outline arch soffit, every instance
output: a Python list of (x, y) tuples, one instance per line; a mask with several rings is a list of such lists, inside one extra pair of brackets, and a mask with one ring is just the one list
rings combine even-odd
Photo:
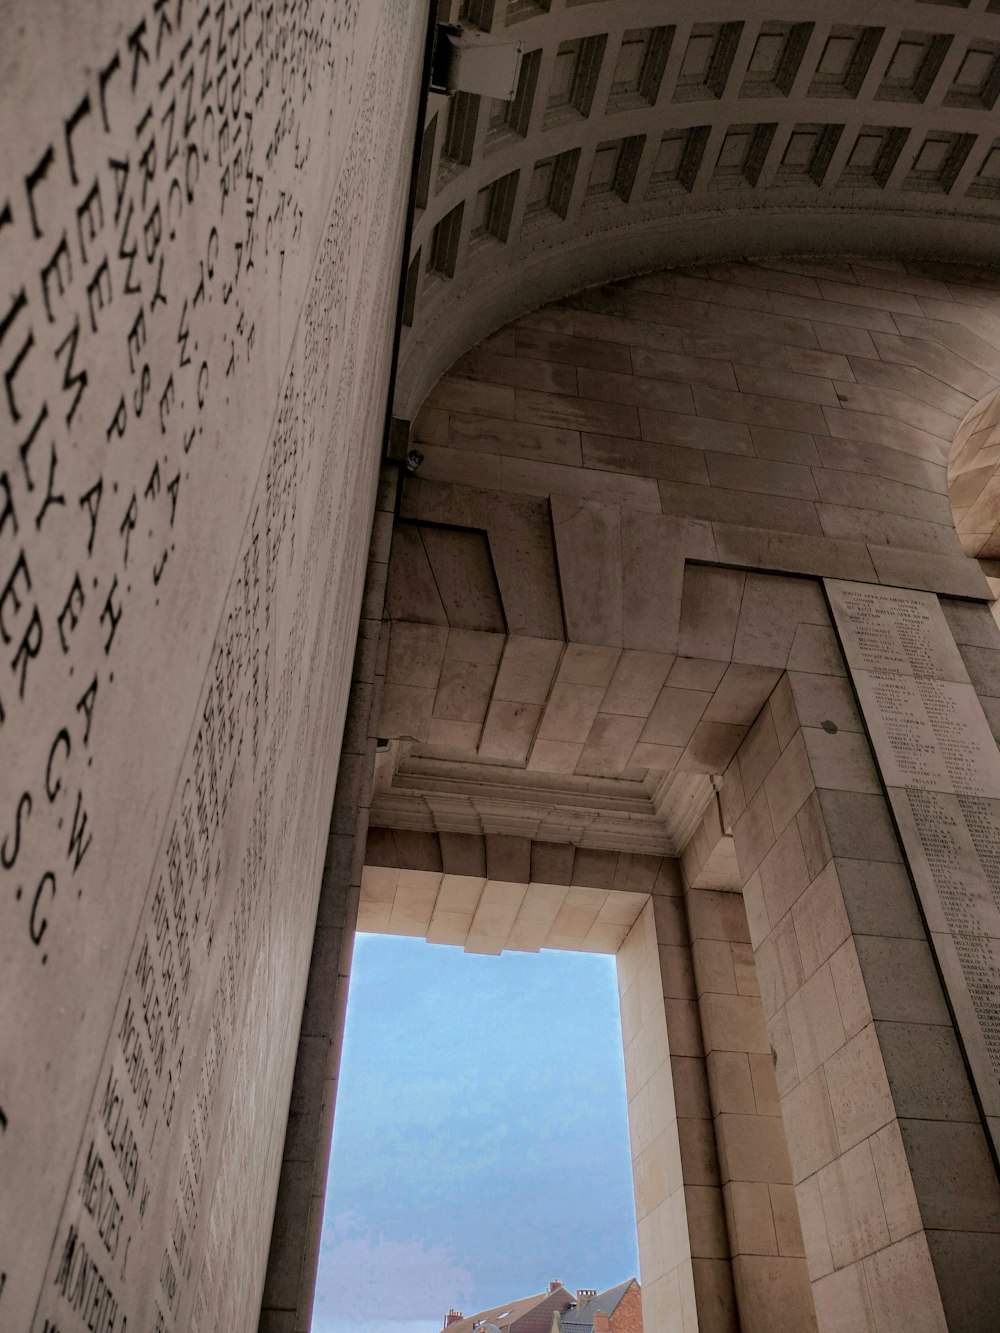
[(994, 593), (1000, 592), (1000, 581), (995, 577), (1000, 570), (1000, 434), (1000, 389), (996, 389), (980, 400), (964, 419), (955, 436), (948, 467), (948, 490), (960, 542), (967, 554), (991, 563), (987, 570)]
[(511, 104), (461, 95), (429, 107), (421, 165), (417, 217), (411, 239), (408, 308), (396, 386), (395, 415), (410, 418), (431, 386), (459, 354), (521, 313), (576, 290), (651, 269), (711, 260), (795, 253), (920, 256), (987, 263), (1000, 261), (995, 221), (1000, 205), (1000, 147), (993, 110), (1000, 84), (1000, 14), (945, 6), (846, 3), (834, 15), (828, 9), (721, 5), (706, 24), (696, 4), (673, 6), (668, 17), (652, 0), (537, 4), (508, 0), (453, 0), (451, 19), (524, 47), (528, 76)]

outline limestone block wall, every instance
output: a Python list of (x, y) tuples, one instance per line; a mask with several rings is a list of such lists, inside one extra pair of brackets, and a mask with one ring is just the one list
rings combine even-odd
[(420, 476), (523, 497), (552, 495), (619, 505), (634, 527), (649, 512), (708, 524), (721, 562), (986, 596), (985, 585), (963, 554), (948, 499), (947, 469), (952, 442), (967, 411), (1000, 384), (1000, 284), (990, 272), (893, 261), (815, 263), (779, 260), (650, 274), (586, 291), (518, 319), (463, 356), (430, 392), (413, 422), (413, 438), (426, 457)]
[(815, 1329), (815, 1318), (772, 1056), (742, 894), (687, 888), (686, 895), (694, 979), (698, 1000), (725, 1215), (722, 1255), (730, 1257), (741, 1328), (748, 1333), (800, 1333)]
[(744, 742), (725, 783), (776, 1075), (819, 1329), (915, 1327), (970, 1330), (989, 1325), (997, 1298), (994, 1282), (1000, 1227), (1000, 1194), (982, 1115), (962, 1057), (950, 1007), (961, 1004), (961, 987), (950, 987), (947, 1003), (903, 849), (899, 843), (845, 668), (835, 649), (804, 670), (788, 671)]
[(698, 1328), (691, 1249), (683, 1200), (683, 1184), (676, 1144), (676, 1112), (669, 1069), (669, 1049), (662, 1002), (653, 904), (649, 902), (620, 949), (618, 961), (626, 1083), (632, 1148), (644, 1313), (649, 1312), (667, 1328), (672, 1322), (680, 1329)]
[[(643, 1304), (647, 1326), (704, 1333), (784, 1329), (799, 1333), (815, 1324), (773, 1068), (742, 895), (690, 889), (676, 860), (500, 834), (432, 833), (374, 826), (369, 833), (357, 920), (359, 930), (408, 935), (484, 953), (552, 948), (616, 952)], [(320, 1099), (305, 1089), (302, 1109), (307, 1113)], [(261, 1328), (281, 1328), (276, 1311)]]
[(423, 16), (404, 3), (186, 4), (175, 1), (37, 5), (5, 6), (0, 162), (0, 975), (4, 999), (0, 1029), (0, 1327), (7, 1329), (247, 1329), (256, 1325), (351, 670), (381, 442)]
[[(672, 1165), (672, 1175), (679, 1180), (674, 1208), (681, 1212), (682, 1225), (670, 1232), (674, 1245), (679, 1234), (684, 1243), (677, 1259), (686, 1265), (689, 1250), (697, 1329), (710, 1333), (728, 1333), (739, 1325), (726, 1225), (718, 1146), (714, 1130), (705, 1045), (694, 972), (683, 875), (678, 872), (670, 879), (663, 878), (652, 902), (666, 1030), (670, 1091), (663, 1089), (659, 1081), (650, 1085), (646, 1095), (663, 1097), (671, 1113), (660, 1143), (660, 1154)], [(624, 991), (622, 995), (623, 1039), (629, 1039)], [(645, 1260), (640, 1247), (640, 1268), (645, 1285)], [(652, 1106), (647, 1113), (655, 1118), (662, 1115)], [(620, 984), (625, 974), (619, 955)], [(637, 1216), (641, 1191), (636, 1184)], [(649, 1310), (644, 1284), (644, 1310)]]
[[(646, 274), (566, 298), (513, 322), (464, 355), (435, 387), (412, 422), (412, 440), (425, 456), (418, 479), (405, 484), (401, 518), (417, 527), (481, 533), (492, 553), (502, 619), (479, 715), (467, 717), (460, 738), (435, 732), (453, 626), (436, 631), (442, 650), (422, 681), (422, 718), (401, 705), (391, 717), (397, 736), (410, 736), (407, 796), (391, 808), (405, 828), (448, 828), (460, 795), (502, 771), (504, 800), (544, 783), (577, 791), (611, 775), (619, 785), (648, 783), (651, 773), (721, 777), (675, 849), (690, 879), (654, 896), (672, 1087), (662, 1094), (685, 1191), (685, 1222), (676, 1261), (656, 1268), (657, 1279), (689, 1262), (702, 1326), (980, 1327), (994, 1298), (998, 1190), (991, 1137), (996, 1140), (997, 637), (979, 562), (965, 554), (948, 494), (948, 470), (963, 420), (1000, 387), (1000, 288), (994, 274), (904, 262), (771, 261)], [(517, 751), (498, 761), (480, 752), (498, 696), (504, 655), (528, 618), (557, 597), (563, 626), (534, 632), (548, 654)], [(600, 662), (604, 676), (561, 682), (594, 697), (578, 710), (558, 779), (541, 742), (565, 663)], [(641, 711), (610, 696), (609, 680), (626, 663), (654, 666)], [(472, 828), (505, 818), (500, 786), (460, 812)], [(503, 514), (530, 515), (519, 584), (517, 551)], [(412, 643), (440, 620), (417, 610), (405, 631)], [(448, 778), (451, 806), (434, 793)], [(776, 1057), (775, 1082), (760, 1058)]]

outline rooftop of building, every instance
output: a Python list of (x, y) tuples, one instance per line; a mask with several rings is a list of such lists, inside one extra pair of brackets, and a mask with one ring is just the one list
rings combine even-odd
[(601, 1312), (612, 1316), (632, 1284), (638, 1285), (633, 1277), (615, 1286), (592, 1296), (582, 1303), (578, 1301), (573, 1307), (558, 1316), (558, 1328), (561, 1333), (584, 1333), (584, 1330), (593, 1330), (595, 1314)]
[(549, 1283), (548, 1290), (466, 1316), (454, 1310), (450, 1310), (443, 1329), (450, 1333), (490, 1333), (495, 1329), (503, 1333), (549, 1333), (554, 1330), (564, 1333), (581, 1333), (585, 1330), (593, 1330), (595, 1313), (613, 1315), (630, 1287), (639, 1285), (634, 1277), (601, 1292), (590, 1289), (578, 1290), (575, 1298), (557, 1279)]

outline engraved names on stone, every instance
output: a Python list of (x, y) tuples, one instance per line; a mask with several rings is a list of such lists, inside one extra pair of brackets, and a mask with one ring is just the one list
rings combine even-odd
[(124, 0), (58, 11), (14, 0), (8, 18), (0, 176), (0, 967), (6, 1002), (0, 1028), (0, 1329), (52, 1333), (241, 1329), (255, 1326), (277, 1172), (366, 557), (365, 514), (374, 491), (387, 379), (421, 15), (398, 0), (296, 0), (276, 7), (265, 0)]
[(826, 581), (831, 606), (910, 863), (932, 939), (988, 1117), (1000, 1113), (1000, 754), (936, 596), (929, 593)]

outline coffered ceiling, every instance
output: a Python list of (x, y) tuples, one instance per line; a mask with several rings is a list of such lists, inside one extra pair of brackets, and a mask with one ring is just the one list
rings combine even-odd
[(1000, 0), (885, 0), (881, 3), (716, 5), (654, 3), (649, 0), (473, 0), (455, 0), (440, 16), (523, 46), (524, 54), (518, 91), (510, 103), (465, 93), (431, 98), (423, 139), (395, 412), (410, 418), (431, 385), (459, 353), (520, 312), (576, 289), (633, 271), (713, 257), (793, 252), (875, 251), (984, 259), (1000, 257), (996, 223), (1000, 213)]

